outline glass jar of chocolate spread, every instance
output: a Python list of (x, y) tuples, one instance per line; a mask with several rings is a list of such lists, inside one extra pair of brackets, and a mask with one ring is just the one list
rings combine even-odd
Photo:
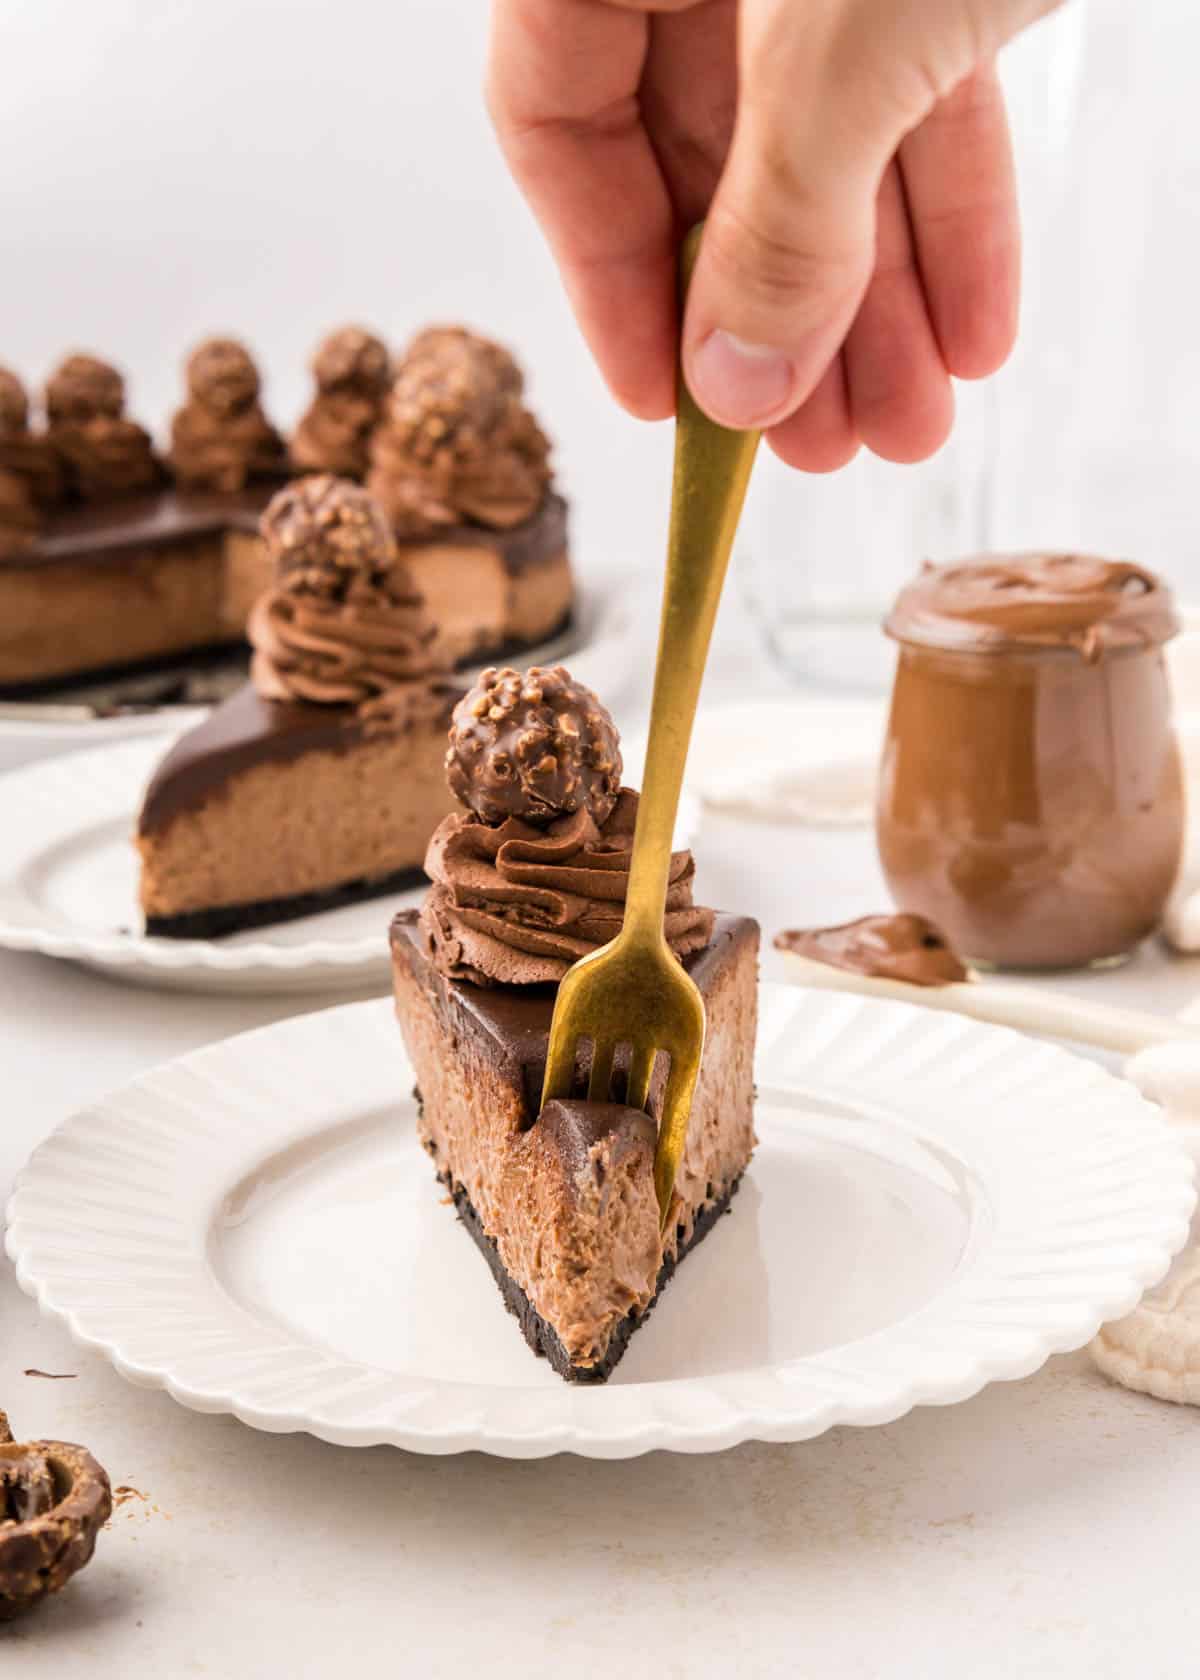
[(879, 791), (877, 837), (883, 871), (899, 908), (929, 917), (968, 961), (999, 968), (1060, 969), (1120, 960), (1156, 927), (1180, 863), (1184, 817), (1181, 766), (1173, 729), (1163, 645), (1179, 628), (1170, 592), (1154, 574), (1133, 564), (1072, 555), (992, 557), (927, 569), (898, 597), (885, 626), (900, 648)]

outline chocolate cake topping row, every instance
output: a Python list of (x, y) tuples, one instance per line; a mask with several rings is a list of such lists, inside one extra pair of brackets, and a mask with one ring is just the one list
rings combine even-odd
[(51, 507), (64, 500), (94, 503), (157, 486), (170, 474), (182, 488), (234, 494), (252, 482), (321, 470), (360, 480), (367, 478), (400, 535), (417, 538), (457, 528), (514, 533), (531, 519), (550, 493), (549, 443), (523, 400), (523, 376), (511, 355), (499, 345), (459, 327), (435, 327), (418, 335), (393, 373), (387, 345), (364, 327), (346, 326), (325, 337), (312, 360), (317, 393), (287, 447), (263, 411), (258, 369), (244, 344), (218, 337), (199, 345), (185, 364), (187, 399), (173, 419), (166, 465), (156, 457), (148, 432), (125, 415), (125, 383), (118, 369), (92, 354), (72, 353), (53, 373), (45, 386), (46, 433), (29, 432), (29, 403), (19, 378), (0, 367), (0, 467), (28, 480), (35, 505)]

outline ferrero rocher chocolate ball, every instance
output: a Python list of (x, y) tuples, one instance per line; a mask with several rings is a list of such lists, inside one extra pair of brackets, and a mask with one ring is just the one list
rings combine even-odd
[(461, 803), (490, 825), (499, 825), (512, 816), (539, 827), (586, 807), (598, 827), (605, 822), (617, 802), (622, 768), (618, 737), (613, 720), (594, 693), (561, 668), (532, 667), (523, 674), (511, 668), (488, 668), (454, 710), (446, 772), (451, 790)]
[(125, 398), (124, 380), (116, 368), (89, 354), (76, 353), (67, 356), (47, 381), (45, 392), (46, 409), (50, 421), (84, 421), (99, 417), (117, 418), (122, 414)]
[(383, 396), (390, 380), (390, 359), (386, 344), (362, 327), (346, 326), (330, 333), (319, 346), (313, 359), (312, 370), (319, 390), (323, 393), (347, 391), (373, 396)]
[(186, 383), (191, 399), (216, 414), (233, 415), (249, 407), (259, 395), (260, 379), (254, 361), (245, 347), (236, 340), (215, 338), (200, 344), (189, 356), (186, 365)]
[(28, 423), (28, 401), (25, 389), (17, 375), (7, 368), (0, 366), (0, 434), (9, 435), (22, 434), (26, 431)]
[(279, 584), (290, 591), (343, 600), (356, 583), (374, 584), (398, 566), (398, 554), (392, 529), (375, 499), (354, 482), (322, 473), (298, 480), (277, 493), (262, 516), (261, 531), (274, 560)]

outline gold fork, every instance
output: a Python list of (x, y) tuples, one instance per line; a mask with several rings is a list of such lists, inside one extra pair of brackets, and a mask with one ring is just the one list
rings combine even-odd
[[(587, 1098), (608, 1101), (617, 1047), (629, 1045), (626, 1103), (646, 1109), (658, 1054), (669, 1056), (655, 1156), (655, 1182), (661, 1225), (665, 1229), (704, 1045), (705, 1013), (700, 991), (671, 952), (663, 931), (674, 827), (697, 701), (728, 561), (760, 434), (730, 431), (709, 420), (690, 398), (680, 369), (677, 381), (677, 418), (669, 542), (645, 770), (638, 813), (622, 931), (612, 942), (576, 962), (560, 984), (553, 1018), (542, 1101), (565, 1097), (572, 1092), (580, 1040), (593, 1043)], [(681, 255), (681, 299), (685, 296), (703, 228), (697, 226), (686, 238)]]

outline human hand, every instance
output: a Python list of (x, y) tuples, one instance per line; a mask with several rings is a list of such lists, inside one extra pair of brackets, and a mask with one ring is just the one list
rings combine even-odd
[(551, 245), (581, 327), (615, 396), (634, 415), (653, 420), (672, 414), (677, 343), (676, 264), (681, 232), (708, 217), (683, 324), (683, 361), (690, 389), (712, 418), (738, 428), (762, 427), (782, 459), (811, 471), (840, 467), (863, 443), (888, 460), (921, 460), (943, 443), (954, 417), (950, 377), (980, 378), (1003, 363), (1015, 336), (1019, 271), (1019, 231), (1007, 121), (992, 59), (1002, 44), (1060, 0), (494, 0), (488, 102), (507, 159)]

